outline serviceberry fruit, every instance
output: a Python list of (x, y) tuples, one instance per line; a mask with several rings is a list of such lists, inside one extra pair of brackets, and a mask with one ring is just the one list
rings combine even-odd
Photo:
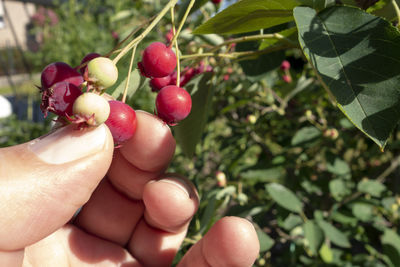
[(78, 97), (75, 101), (73, 105), (73, 114), (75, 118), (71, 121), (78, 123), (82, 123), (84, 122), (91, 126), (96, 126), (106, 121), (109, 116), (110, 112), (110, 106), (107, 100), (101, 96), (95, 93), (87, 92)]
[(84, 76), (88, 83), (93, 86), (100, 91), (113, 85), (114, 85), (118, 78), (118, 70), (116, 66), (112, 60), (108, 58), (104, 57), (98, 57), (93, 59), (88, 63), (86, 72)]
[(191, 110), (192, 104), (191, 96), (185, 89), (178, 87), (174, 85), (170, 85), (161, 89), (156, 98), (156, 108), (158, 117), (162, 119), (168, 124), (173, 125), (182, 120), (186, 118), (189, 114)]
[(223, 1), (221, 0), (213, 0), (211, 1), (215, 4), (219, 4)]
[(174, 70), (176, 66), (177, 62), (175, 54), (170, 47), (167, 47), (164, 43), (158, 42), (154, 42), (148, 46), (143, 52), (142, 61), (137, 64), (142, 74), (147, 77), (156, 77), (154, 78), (164, 77), (171, 74)]
[(157, 92), (161, 90), (164, 87), (171, 84), (171, 79), (172, 81), (171, 75), (168, 75), (168, 76), (157, 78), (152, 78), (149, 83), (151, 88), (153, 92)]
[(131, 138), (135, 132), (137, 123), (135, 111), (128, 105), (120, 101), (114, 100), (109, 101), (110, 110), (110, 114), (108, 118), (105, 123), (111, 131), (115, 144), (121, 144)]
[[(101, 56), (100, 54), (96, 53), (90, 53), (86, 55), (82, 60), (80, 64), (80, 66), (87, 62), (91, 61), (93, 59)], [(85, 71), (87, 68), (87, 63), (86, 65), (80, 68), (79, 70), (82, 75), (84, 75)]]
[(59, 82), (54, 84), (51, 88), (45, 89), (42, 92), (42, 101), (40, 107), (46, 118), (47, 112), (51, 112), (59, 116), (71, 116), (72, 114), (74, 101), (79, 97), (82, 93), (81, 89), (75, 85), (71, 83), (65, 82)]
[(64, 81), (72, 84), (76, 86), (80, 86), (84, 82), (83, 78), (80, 73), (67, 64), (63, 62), (55, 62), (46, 66), (43, 70), (41, 74), (41, 89), (44, 90), (52, 87), (55, 83)]
[(285, 60), (283, 61), (282, 62), (280, 66), (280, 69), (284, 71), (287, 70), (289, 70), (291, 66), (289, 61)]

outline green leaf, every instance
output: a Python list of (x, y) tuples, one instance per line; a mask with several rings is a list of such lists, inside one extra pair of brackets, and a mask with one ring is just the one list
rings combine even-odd
[[(191, 0), (187, 0), (183, 1), (180, 1), (179, 8), (178, 19), (179, 23), (182, 19), (188, 7)], [(210, 1), (208, 0), (196, 0), (190, 12), (190, 14), (196, 11), (202, 7), (204, 5)]]
[[(278, 51), (274, 52), (263, 54), (254, 59), (244, 60), (238, 61), (243, 70), (246, 75), (246, 77), (249, 81), (254, 82), (258, 81), (264, 78), (269, 72), (278, 68), (285, 57), (284, 51)], [(259, 46), (259, 42), (241, 42), (243, 43), (238, 43), (235, 49), (239, 52), (246, 51), (257, 50)]]
[(295, 7), (294, 14), (299, 33), (299, 40), (304, 53), (308, 59), (313, 65), (324, 82), (336, 98), (338, 106), (354, 125), (362, 131), (383, 149), (392, 130), (399, 120), (400, 110), (400, 73), (398, 69), (400, 58), (400, 32), (388, 22), (356, 8), (343, 6), (335, 6), (324, 10), (319, 13), (309, 7)]
[(305, 143), (313, 141), (320, 136), (321, 136), (321, 132), (317, 128), (312, 126), (307, 126), (309, 127), (304, 127), (300, 129), (300, 130), (296, 132), (291, 141), (291, 145), (294, 146), (305, 144)]
[(368, 180), (363, 180), (359, 182), (357, 186), (358, 191), (369, 194), (372, 196), (376, 197), (380, 197), (382, 193), (386, 190), (386, 186), (379, 182), (380, 181)]
[(260, 243), (260, 251), (261, 253), (270, 250), (275, 243), (275, 242), (271, 237), (261, 230), (257, 230), (256, 232), (258, 237), (258, 239)]
[(229, 34), (249, 32), (267, 28), (293, 20), (292, 9), (300, 3), (294, 0), (287, 0), (283, 1), (273, 0), (242, 0), (230, 6), (207, 21), (194, 30), (193, 34), (206, 34), (210, 33), (225, 34)]
[(386, 254), (387, 255), (394, 266), (400, 266), (400, 236), (394, 230), (390, 229), (386, 229), (383, 236), (381, 237), (381, 241), (384, 246), (383, 245), (384, 254)]
[[(127, 96), (128, 99), (132, 97), (138, 89), (139, 89), (145, 84), (146, 78), (145, 78), (141, 75), (140, 74), (138, 69), (135, 69), (131, 72), (130, 77), (128, 89)], [(113, 90), (107, 91), (113, 97), (118, 100), (123, 94), (126, 84), (128, 76), (126, 76), (124, 80), (116, 87)]]
[(288, 217), (286, 217), (284, 221), (282, 226), (285, 230), (289, 231), (291, 230), (295, 227), (301, 224), (303, 221), (301, 217), (292, 213), (290, 213)]
[(211, 83), (212, 73), (210, 72), (206, 72), (190, 81), (185, 87), (192, 96), (192, 108), (189, 116), (174, 127), (175, 138), (182, 148), (183, 152), (189, 157), (193, 156), (197, 143), (200, 141), (207, 121), (209, 108), (212, 102), (212, 98), (214, 91)]
[(286, 172), (284, 168), (282, 167), (273, 167), (275, 168), (263, 169), (249, 169), (241, 173), (241, 178), (249, 182), (255, 183), (260, 182), (276, 182), (280, 180), (285, 176)]
[(303, 224), (305, 238), (308, 242), (308, 245), (312, 254), (312, 255), (316, 255), (323, 241), (324, 237), (323, 231), (322, 231), (316, 223), (312, 220), (308, 220), (308, 221)]
[(332, 263), (333, 259), (333, 253), (330, 247), (325, 243), (323, 243), (319, 251), (319, 253), (322, 259), (325, 263)]
[(346, 196), (350, 194), (351, 192), (349, 188), (347, 187), (345, 182), (341, 179), (334, 179), (329, 182), (329, 188), (330, 192), (335, 199), (335, 200), (340, 201)]
[(349, 248), (350, 247), (350, 243), (346, 235), (331, 224), (330, 223), (323, 220), (316, 221), (320, 227), (323, 231), (326, 237), (332, 241), (335, 245), (345, 248)]
[(359, 202), (357, 202), (352, 205), (352, 213), (353, 213), (355, 217), (364, 222), (367, 222), (372, 220), (374, 216), (373, 211), (373, 206), (367, 203)]
[(351, 172), (351, 170), (347, 162), (346, 162), (338, 157), (336, 157), (327, 162), (327, 171), (340, 176), (346, 176), (350, 174)]
[(294, 193), (282, 185), (280, 184), (275, 183), (271, 183), (265, 186), (267, 191), (273, 199), (275, 201), (281, 206), (284, 208), (294, 212), (300, 213), (302, 210), (302, 206), (303, 206), (301, 202)]

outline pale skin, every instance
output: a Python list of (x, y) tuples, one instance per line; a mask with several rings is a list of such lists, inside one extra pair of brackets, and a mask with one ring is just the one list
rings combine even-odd
[[(115, 150), (110, 131), (104, 126), (88, 129), (78, 132), (68, 127), (37, 140), (16, 146), (0, 149), (0, 266), (41, 266), (170, 266), (186, 234), (189, 224), (199, 205), (198, 193), (189, 180), (179, 175), (164, 173), (175, 152), (175, 141), (168, 126), (151, 114), (137, 111), (138, 125), (136, 135), (121, 148)], [(253, 225), (245, 219), (234, 217), (225, 217), (214, 224), (207, 234), (188, 251), (177, 266), (215, 267), (241, 267), (252, 266), (259, 253), (259, 244)], [(74, 216), (81, 206), (80, 212)]]

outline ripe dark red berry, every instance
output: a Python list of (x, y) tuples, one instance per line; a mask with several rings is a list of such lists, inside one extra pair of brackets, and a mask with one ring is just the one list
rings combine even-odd
[[(80, 64), (81, 65), (87, 62), (88, 62), (93, 59), (101, 56), (100, 54), (96, 53), (90, 53), (86, 55), (82, 60)], [(87, 65), (84, 66), (79, 69), (79, 70), (82, 75), (84, 74), (87, 67)]]
[(47, 112), (49, 111), (59, 116), (67, 116), (65, 115), (72, 116), (73, 105), (75, 101), (82, 93), (79, 87), (71, 83), (65, 82), (58, 82), (51, 87), (42, 91), (42, 101), (40, 107), (45, 116), (47, 116)]
[(143, 75), (147, 77), (154, 77), (158, 78), (160, 77), (164, 77), (172, 73), (176, 66), (176, 56), (172, 49), (168, 47), (164, 44), (160, 42), (154, 42), (147, 47), (143, 52), (142, 61), (138, 63), (138, 67), (139, 67)]
[(115, 144), (121, 144), (131, 138), (135, 132), (137, 123), (135, 111), (128, 105), (120, 101), (112, 100), (109, 101), (110, 109), (110, 115), (105, 123), (111, 131)]
[(221, 0), (213, 0), (211, 1), (215, 4), (219, 4), (223, 1)]
[(173, 125), (182, 120), (186, 118), (189, 114), (191, 110), (192, 104), (191, 96), (185, 89), (178, 87), (174, 85), (170, 85), (165, 87), (161, 89), (156, 98), (156, 105), (157, 115), (167, 123)]
[(46, 66), (43, 70), (41, 74), (41, 80), (42, 90), (47, 89), (51, 87), (56, 83), (64, 81), (72, 84), (76, 86), (80, 86), (84, 82), (83, 78), (80, 73), (67, 64), (63, 62), (55, 62)]
[(157, 92), (161, 90), (164, 87), (171, 84), (171, 75), (168, 75), (168, 76), (157, 78), (152, 78), (149, 83), (151, 87), (153, 92)]

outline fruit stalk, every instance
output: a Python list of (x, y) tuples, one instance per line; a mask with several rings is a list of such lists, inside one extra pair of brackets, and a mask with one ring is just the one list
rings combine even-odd
[(157, 16), (145, 30), (137, 37), (133, 40), (121, 50), (121, 52), (113, 60), (115, 64), (133, 47), (140, 41), (145, 37), (146, 37), (149, 32), (153, 29), (164, 16), (173, 6), (175, 6), (178, 1), (179, 0), (171, 0), (161, 11)]
[[(174, 8), (171, 8), (171, 20), (172, 26), (173, 38), (170, 45), (176, 44), (175, 45), (176, 54), (177, 64), (177, 77), (176, 86), (180, 87), (180, 55), (178, 44), (178, 42), (176, 38), (174, 38), (176, 35), (175, 21), (174, 14)], [(174, 44), (173, 42), (174, 40)]]
[(136, 47), (137, 47), (136, 45), (133, 47), (132, 54), (129, 67), (127, 76), (127, 80), (125, 86), (123, 94), (121, 101), (124, 103), (126, 102), (126, 99), (129, 85), (131, 72), (132, 72), (134, 57), (135, 57)]

